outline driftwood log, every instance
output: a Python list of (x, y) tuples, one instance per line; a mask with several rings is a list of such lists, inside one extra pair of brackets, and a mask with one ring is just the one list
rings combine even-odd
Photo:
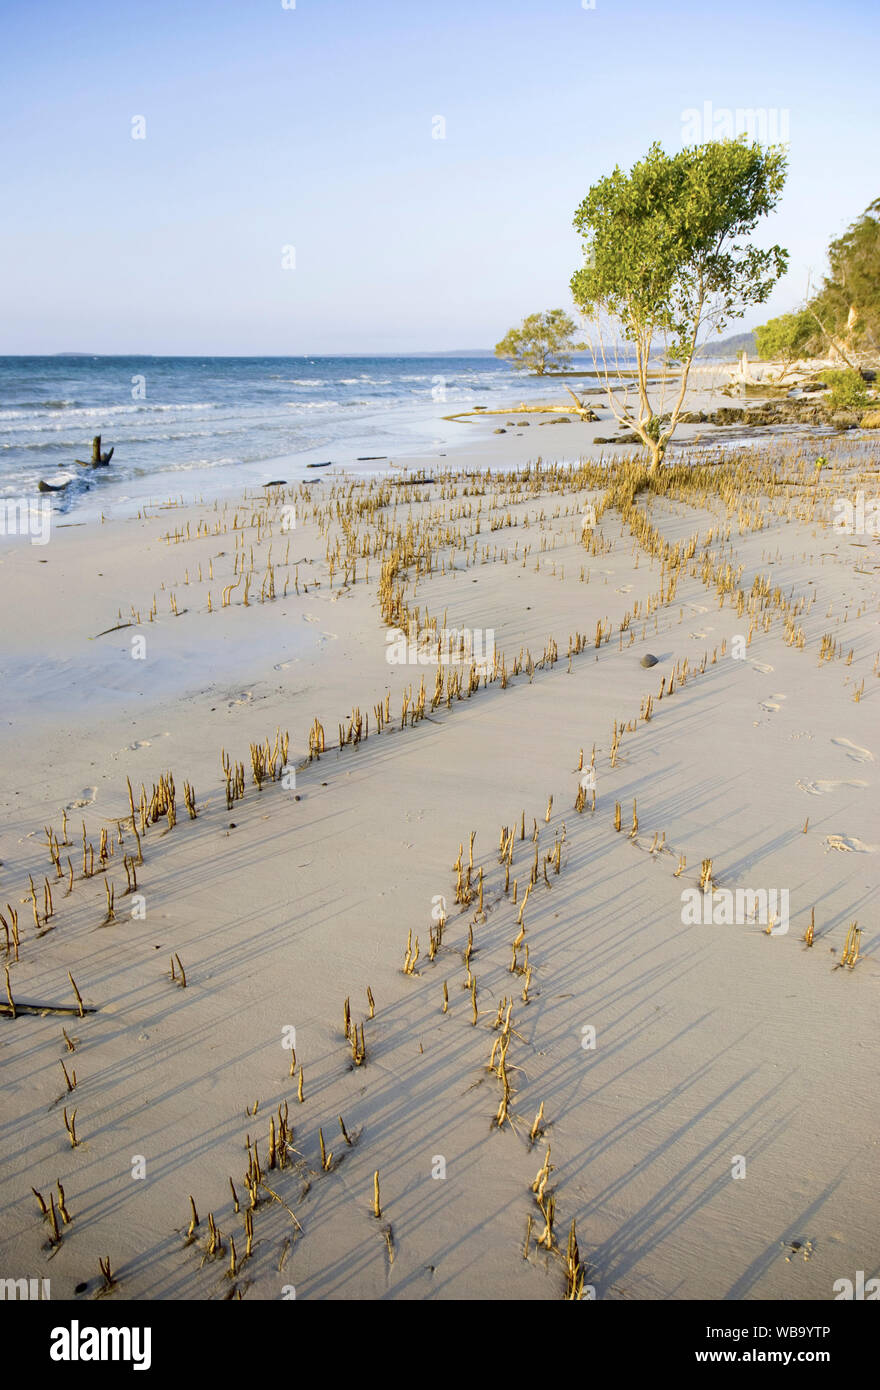
[(49, 1015), (72, 1016), (80, 1016), (97, 1011), (95, 1007), (83, 1005), (82, 1010), (77, 1006), (58, 1006), (47, 1004), (22, 1003), (15, 999), (14, 1006), (7, 1003), (0, 1003), (0, 1017), (14, 1018), (18, 1015), (33, 1015), (42, 1016)]
[(599, 416), (588, 406), (578, 399), (574, 392), (569, 387), (565, 386), (564, 388), (572, 398), (575, 404), (574, 407), (577, 412), (583, 421), (590, 422), (595, 422), (599, 420)]
[(105, 466), (109, 464), (113, 454), (115, 446), (105, 453), (101, 453), (101, 435), (93, 437), (91, 458), (88, 462), (77, 459), (75, 461), (79, 466), (93, 468)]

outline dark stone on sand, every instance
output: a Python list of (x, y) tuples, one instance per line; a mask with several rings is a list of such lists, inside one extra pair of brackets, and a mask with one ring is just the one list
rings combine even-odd
[(265, 487), (286, 486), (286, 480), (272, 480), (264, 483), (262, 486)]
[(641, 667), (649, 668), (658, 664), (658, 659), (653, 654), (647, 653), (641, 658), (640, 663)]
[(492, 432), (495, 434), (503, 434), (507, 432), (505, 428), (497, 428)]

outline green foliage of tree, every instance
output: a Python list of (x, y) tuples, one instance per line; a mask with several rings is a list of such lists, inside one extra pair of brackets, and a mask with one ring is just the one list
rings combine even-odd
[(810, 355), (822, 336), (815, 319), (807, 309), (798, 312), (781, 315), (754, 329), (758, 355), (761, 360), (778, 360), (790, 366), (793, 362)]
[[(788, 254), (777, 245), (763, 251), (744, 240), (775, 207), (785, 182), (786, 160), (782, 147), (747, 144), (744, 137), (686, 148), (668, 156), (657, 142), (627, 175), (619, 167), (592, 187), (575, 214), (574, 225), (584, 238), (585, 264), (570, 280), (574, 299), (592, 325), (598, 344), (593, 356), (601, 362), (609, 404), (619, 422), (636, 433), (650, 452), (652, 470), (659, 467), (686, 399), (690, 368), (703, 330), (722, 332), (731, 319), (741, 317), (747, 306), (765, 301), (787, 265)], [(652, 406), (648, 386), (650, 355), (659, 336), (675, 365), (675, 403), (665, 426), (653, 438), (649, 424), (660, 412)], [(636, 350), (636, 384), (622, 393), (604, 342), (612, 330)]]
[(577, 324), (562, 308), (528, 315), (519, 328), (512, 328), (495, 347), (495, 356), (510, 359), (516, 369), (543, 375), (549, 369), (563, 370), (570, 365), (569, 351), (582, 351), (586, 345), (574, 341), (577, 333)]
[(822, 379), (830, 388), (829, 403), (832, 409), (859, 409), (869, 405), (870, 397), (864, 381), (859, 372), (852, 369), (830, 371), (824, 373)]
[(836, 337), (852, 350), (880, 348), (880, 199), (876, 199), (841, 237), (831, 242), (828, 254), (829, 272), (811, 306), (832, 341)]
[(829, 271), (818, 291), (808, 297), (804, 308), (796, 313), (782, 316), (755, 330), (759, 353), (763, 359), (778, 358), (787, 361), (797, 357), (825, 355), (831, 348), (851, 366), (850, 355), (880, 350), (880, 199), (876, 199), (843, 235), (830, 243), (828, 255)]

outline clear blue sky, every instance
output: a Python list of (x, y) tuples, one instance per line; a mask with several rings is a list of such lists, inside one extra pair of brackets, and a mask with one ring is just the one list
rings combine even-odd
[[(577, 0), (298, 0), (293, 10), (274, 0), (5, 0), (0, 25), (0, 153), (3, 193), (0, 352), (329, 353), (489, 347), (524, 313), (569, 303), (568, 280), (579, 259), (571, 215), (591, 183), (618, 164), (629, 166), (658, 138), (668, 150), (682, 145), (682, 110), (694, 107), (788, 110), (791, 170), (782, 205), (760, 239), (789, 247), (792, 267), (766, 313), (751, 314), (742, 327), (792, 307), (802, 295), (808, 267), (822, 271), (826, 245), (880, 193), (877, 133), (880, 128), (880, 6), (873, 0), (743, 0), (598, 0), (590, 11)], [(146, 117), (146, 140), (131, 139), (132, 117)], [(295, 246), (296, 270), (282, 269), (283, 246)], [(445, 118), (446, 139), (432, 139), (432, 117)]]

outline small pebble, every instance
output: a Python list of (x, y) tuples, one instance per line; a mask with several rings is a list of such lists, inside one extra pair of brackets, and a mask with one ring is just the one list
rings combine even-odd
[(658, 658), (648, 652), (641, 659), (640, 664), (642, 667), (649, 668), (658, 664)]

